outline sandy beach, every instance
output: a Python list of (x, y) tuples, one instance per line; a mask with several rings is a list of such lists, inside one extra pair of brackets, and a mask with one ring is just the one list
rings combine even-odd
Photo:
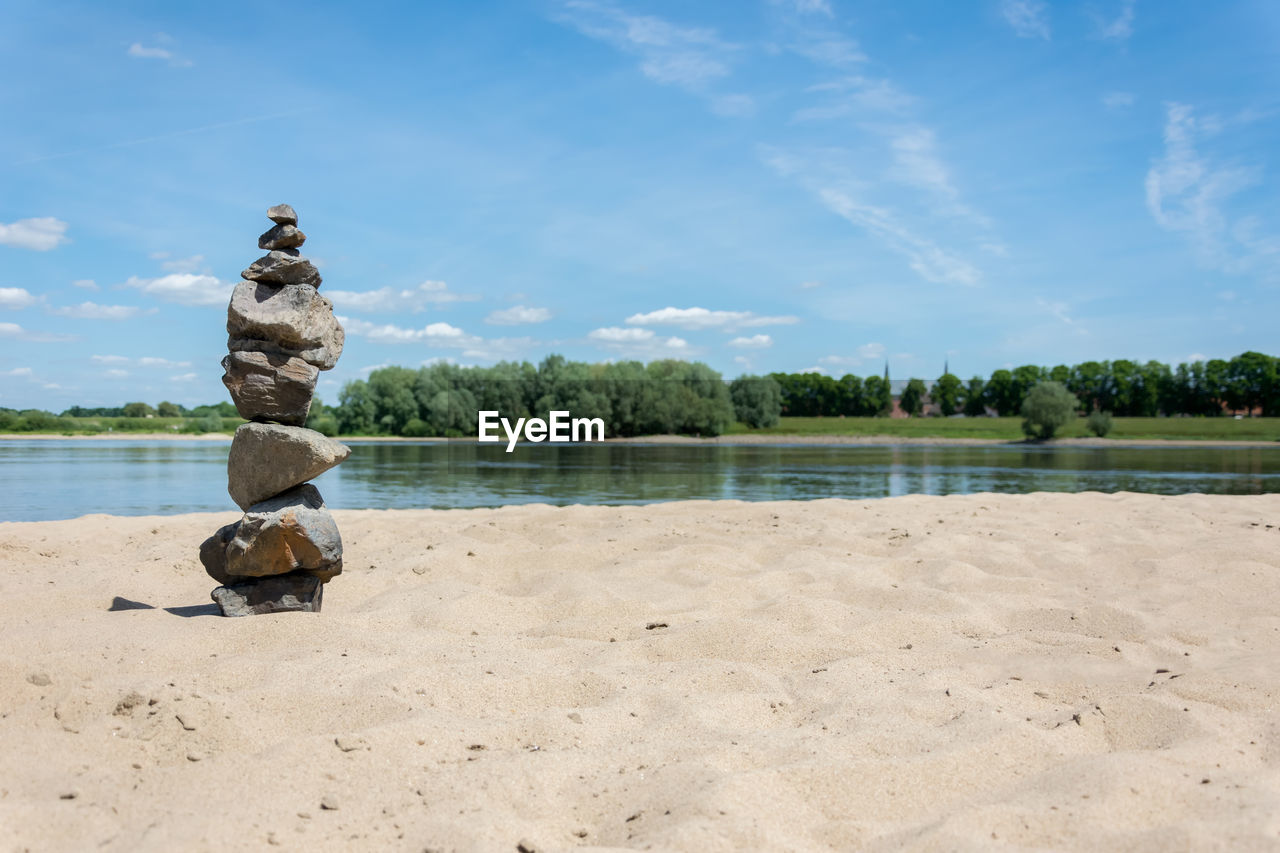
[(443, 851), (676, 850), (1278, 850), (1280, 845), (1280, 498), (1083, 494), (931, 496), (800, 503), (689, 502), (635, 507), (513, 507), (489, 510), (335, 511), (346, 543), (346, 572), (327, 587), (323, 613), (225, 619), (215, 615), (197, 544), (236, 513), (0, 524), (0, 847), (6, 850), (430, 849)]

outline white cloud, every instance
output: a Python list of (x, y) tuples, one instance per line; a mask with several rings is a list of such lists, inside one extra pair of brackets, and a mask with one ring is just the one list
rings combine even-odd
[(857, 354), (859, 359), (864, 360), (881, 359), (884, 355), (887, 349), (883, 344), (875, 342), (871, 342), (857, 347)]
[[(173, 67), (186, 67), (193, 65), (191, 61), (179, 56), (168, 48), (145, 46), (139, 42), (133, 42), (127, 50), (127, 56), (138, 59), (152, 59), (166, 61)], [(165, 44), (171, 44), (174, 40), (164, 33), (157, 33), (155, 37), (156, 41)]]
[(1102, 102), (1105, 107), (1112, 110), (1119, 110), (1132, 106), (1135, 101), (1135, 97), (1131, 92), (1117, 91), (1112, 91), (1105, 94), (1102, 98)]
[(772, 346), (773, 342), (772, 338), (766, 334), (757, 334), (750, 337), (736, 337), (729, 342), (729, 346), (744, 348), (766, 348)]
[(113, 368), (104, 371), (104, 375), (110, 378), (124, 378), (129, 376), (129, 372), (126, 370)]
[(180, 368), (192, 366), (190, 361), (174, 361), (161, 357), (142, 357), (137, 360), (139, 365), (145, 367)]
[(68, 227), (67, 223), (52, 217), (21, 219), (10, 224), (0, 223), (0, 245), (42, 251), (47, 251), (55, 248), (61, 244), (69, 241), (65, 234)]
[(726, 330), (771, 325), (790, 325), (798, 322), (798, 318), (790, 315), (780, 316), (760, 316), (748, 311), (729, 311), (711, 310), (699, 307), (683, 309), (668, 307), (643, 314), (635, 314), (627, 318), (625, 322), (630, 325), (670, 325), (691, 330), (721, 328)]
[(450, 292), (446, 283), (441, 281), (424, 281), (415, 288), (398, 290), (388, 287), (362, 292), (330, 290), (325, 292), (335, 306), (344, 310), (362, 313), (420, 313), (429, 305), (479, 300), (480, 296), (459, 294)]
[(137, 315), (142, 310), (135, 306), (101, 305), (87, 301), (76, 305), (48, 309), (50, 314), (81, 319), (108, 320), (121, 320), (130, 318)]
[(630, 357), (647, 358), (664, 358), (679, 357), (689, 354), (690, 348), (686, 340), (674, 336), (663, 338), (657, 336), (652, 330), (639, 328), (604, 327), (589, 332), (587, 338), (602, 346)]
[(127, 357), (114, 355), (91, 355), (90, 360), (96, 363), (103, 364), (126, 364), (131, 360)]
[(72, 335), (27, 331), (17, 324), (9, 322), (0, 322), (0, 338), (44, 343), (69, 341), (77, 339)]
[(17, 310), (30, 306), (39, 300), (24, 288), (8, 287), (0, 287), (0, 308)]
[(487, 316), (484, 322), (496, 325), (510, 325), (533, 324), (545, 322), (551, 319), (552, 315), (548, 309), (542, 308), (527, 307), (522, 305), (518, 305), (507, 309), (496, 310)]
[(204, 256), (200, 255), (193, 255), (193, 256), (164, 261), (161, 266), (165, 271), (180, 273), (194, 273), (201, 269), (204, 261)]
[(832, 372), (828, 368), (821, 366), (815, 366), (803, 368), (790, 372), (803, 374), (806, 373), (815, 373), (828, 375)]
[(235, 284), (222, 281), (214, 276), (188, 273), (173, 273), (156, 278), (129, 277), (124, 286), (135, 288), (164, 301), (191, 306), (224, 306), (228, 303)]
[(612, 343), (633, 343), (649, 341), (655, 339), (655, 333), (649, 329), (610, 327), (604, 327), (589, 332), (588, 337), (593, 340)]
[(805, 281), (800, 284), (800, 288), (805, 290), (814, 289), (818, 288), (823, 286), (823, 283), (818, 281)]
[(1003, 0), (1001, 10), (1004, 17), (1020, 38), (1037, 38), (1050, 39), (1050, 28), (1048, 20), (1048, 7), (1040, 0)]
[(432, 345), (465, 346), (482, 339), (469, 335), (459, 328), (443, 322), (432, 323), (419, 329), (414, 329), (397, 326), (393, 324), (377, 324), (362, 320), (339, 316), (339, 320), (344, 326), (347, 333), (357, 335), (378, 343), (411, 343), (422, 342)]
[(150, 48), (144, 47), (139, 43), (133, 43), (128, 50), (128, 55), (135, 58), (158, 59), (172, 59), (173, 55), (171, 52), (162, 48)]
[(1146, 203), (1152, 218), (1164, 229), (1186, 235), (1202, 265), (1238, 274), (1259, 267), (1277, 270), (1280, 253), (1275, 250), (1276, 236), (1261, 233), (1260, 222), (1253, 216), (1240, 216), (1232, 223), (1225, 208), (1230, 198), (1259, 182), (1259, 170), (1243, 166), (1220, 166), (1198, 150), (1197, 144), (1221, 132), (1222, 124), (1212, 117), (1198, 119), (1190, 105), (1168, 104), (1164, 134), (1165, 151), (1149, 168), (1145, 182)]
[(198, 379), (198, 374), (193, 372), (172, 376), (169, 381), (184, 383), (194, 381)]
[(1132, 35), (1136, 0), (1121, 0), (1121, 8), (1117, 17), (1109, 21), (1097, 17), (1098, 34), (1103, 38), (1124, 41)]
[(17, 377), (22, 377), (29, 378), (33, 377), (33, 370), (29, 367), (18, 367), (5, 371), (0, 371), (0, 376)]
[(73, 286), (82, 289), (95, 291), (99, 289), (99, 287), (95, 281), (90, 279), (80, 279), (72, 282)]

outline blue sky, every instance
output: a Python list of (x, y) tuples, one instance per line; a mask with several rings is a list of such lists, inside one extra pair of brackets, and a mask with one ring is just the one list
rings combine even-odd
[(474, 365), (560, 353), (580, 360), (675, 357), (705, 361), (728, 376), (777, 370), (880, 373), (887, 358), (895, 378), (938, 376), (944, 361), (964, 377), (1007, 366), (1121, 358), (1175, 362), (1254, 349), (1280, 354), (1280, 3), (1254, 2), (737, 0), (719, 3), (570, 0), (470, 3), (73, 3), (0, 0), (0, 406), (53, 408), (167, 399), (190, 405), (224, 399), (225, 303), (239, 272), (256, 258), (269, 204), (292, 203), (349, 337), (340, 366), (322, 377), (318, 393), (333, 403), (342, 384), (382, 364), (418, 365), (436, 358)]

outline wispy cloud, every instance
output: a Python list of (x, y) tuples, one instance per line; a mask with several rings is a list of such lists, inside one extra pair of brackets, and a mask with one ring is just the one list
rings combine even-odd
[(484, 322), (496, 325), (511, 325), (534, 324), (545, 322), (551, 319), (552, 315), (548, 309), (544, 308), (527, 307), (522, 305), (518, 305), (507, 309), (496, 310), (488, 315)]
[(0, 245), (46, 252), (70, 240), (64, 235), (68, 227), (67, 223), (53, 217), (38, 217), (19, 220), (9, 224), (0, 223)]
[(155, 278), (130, 277), (123, 286), (137, 289), (146, 294), (168, 302), (190, 306), (225, 306), (229, 301), (234, 284), (230, 282), (225, 282), (212, 275), (203, 275), (188, 273), (173, 273)]
[(445, 282), (427, 280), (413, 288), (399, 290), (388, 287), (362, 292), (335, 290), (327, 290), (326, 294), (336, 306), (344, 310), (362, 313), (420, 313), (430, 305), (435, 305), (480, 300), (479, 295), (458, 294), (449, 290)]
[(1098, 35), (1104, 39), (1120, 41), (1126, 40), (1132, 35), (1135, 16), (1136, 0), (1121, 0), (1119, 11), (1115, 18), (1107, 19), (1100, 16), (1095, 16)]
[(888, 248), (902, 255), (907, 259), (909, 267), (926, 280), (937, 283), (977, 284), (981, 278), (981, 272), (967, 261), (941, 248), (933, 242), (902, 225), (890, 211), (860, 202), (844, 191), (829, 187), (818, 190), (819, 197), (828, 208), (851, 223), (864, 229)]
[(1047, 40), (1051, 37), (1047, 5), (1039, 0), (1002, 0), (1001, 12), (1007, 22), (1014, 30), (1019, 38), (1041, 38)]
[(1112, 110), (1121, 110), (1132, 106), (1135, 101), (1135, 97), (1132, 93), (1123, 91), (1113, 91), (1105, 93), (1101, 100), (1105, 107)]
[(586, 0), (570, 0), (564, 3), (561, 18), (586, 36), (609, 43), (615, 48), (639, 57), (642, 73), (656, 82), (700, 92), (711, 82), (727, 76), (730, 72), (729, 60), (736, 47), (721, 40), (714, 30), (707, 28), (678, 26), (655, 16), (633, 15), (611, 3)]
[(0, 308), (15, 310), (23, 309), (36, 303), (40, 300), (24, 288), (14, 287), (0, 287)]
[(1151, 166), (1146, 176), (1145, 191), (1148, 210), (1159, 227), (1186, 235), (1202, 265), (1233, 273), (1261, 270), (1273, 275), (1280, 269), (1280, 237), (1265, 230), (1262, 221), (1255, 216), (1241, 215), (1232, 220), (1226, 208), (1232, 197), (1260, 181), (1260, 169), (1241, 165), (1221, 165), (1199, 150), (1199, 144), (1221, 133), (1222, 122), (1214, 118), (1198, 118), (1191, 106), (1172, 102), (1167, 107), (1164, 131), (1164, 153)]
[(723, 40), (714, 29), (679, 25), (656, 16), (633, 14), (613, 3), (590, 0), (566, 0), (556, 18), (586, 36), (606, 43), (622, 52), (637, 58), (641, 72), (652, 81), (664, 85), (674, 86), (707, 99), (715, 114), (728, 117), (746, 116), (755, 113), (755, 101), (749, 94), (720, 92), (715, 86), (732, 74), (732, 64), (741, 47)]
[(88, 301), (76, 305), (48, 308), (50, 314), (78, 319), (101, 320), (122, 320), (131, 318), (141, 313), (141, 309), (135, 306), (109, 305), (102, 305)]
[(916, 98), (905, 92), (888, 79), (852, 75), (808, 87), (806, 93), (816, 95), (823, 99), (823, 103), (796, 110), (792, 115), (792, 121), (799, 122), (830, 120), (849, 117), (862, 118), (873, 116), (905, 114), (916, 102)]
[(173, 39), (165, 33), (157, 33), (153, 40), (159, 44), (153, 46), (147, 46), (140, 42), (133, 42), (127, 50), (127, 55), (136, 59), (165, 61), (172, 67), (188, 67), (193, 64), (190, 60), (180, 56), (168, 47), (162, 47), (157, 45), (173, 45)]
[(625, 321), (629, 326), (668, 325), (691, 330), (719, 328), (727, 331), (735, 329), (771, 325), (790, 325), (798, 322), (798, 318), (792, 315), (772, 316), (763, 316), (747, 311), (734, 311), (712, 310), (699, 307), (683, 308), (667, 307), (655, 311), (629, 316)]
[(73, 335), (30, 331), (17, 324), (9, 322), (0, 322), (0, 339), (6, 339), (30, 342), (48, 343), (72, 341), (78, 339)]
[(3, 371), (0, 371), (0, 376), (15, 377), (32, 378), (34, 374), (32, 368), (28, 367), (18, 367)]
[(358, 335), (376, 343), (388, 343), (405, 344), (421, 342), (433, 345), (464, 346), (471, 342), (479, 342), (479, 338), (467, 334), (462, 329), (445, 322), (432, 323), (420, 328), (411, 328), (388, 324), (377, 324), (355, 318), (338, 316), (348, 334)]
[(164, 260), (161, 264), (161, 268), (169, 272), (182, 273), (194, 273), (201, 270), (204, 265), (204, 255), (194, 255), (189, 257)]
[(175, 361), (161, 357), (141, 357), (134, 359), (125, 356), (113, 355), (104, 355), (94, 354), (89, 359), (96, 364), (111, 365), (126, 365), (135, 364), (142, 367), (157, 368), (182, 368), (192, 366), (190, 361)]
[(90, 279), (79, 279), (72, 282), (72, 285), (78, 288), (88, 290), (95, 291), (99, 289), (99, 287), (95, 281)]
[(732, 339), (728, 345), (732, 347), (751, 349), (761, 349), (770, 347), (773, 343), (771, 336), (764, 334), (757, 334), (749, 337), (743, 336)]

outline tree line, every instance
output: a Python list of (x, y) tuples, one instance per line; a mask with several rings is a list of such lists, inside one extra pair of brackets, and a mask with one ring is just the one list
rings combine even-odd
[[(570, 361), (559, 355), (550, 355), (535, 366), (528, 362), (502, 362), (491, 367), (463, 367), (442, 363), (417, 368), (385, 367), (372, 371), (367, 379), (346, 382), (339, 395), (339, 402), (325, 414), (334, 418), (340, 435), (380, 434), (408, 436), (472, 436), (477, 434), (478, 411), (496, 411), (513, 421), (520, 417), (544, 417), (552, 410), (569, 411), (573, 417), (601, 417), (609, 437), (672, 433), (709, 436), (719, 435), (738, 418), (733, 389), (708, 365), (674, 360), (596, 364)], [(768, 392), (745, 401), (744, 405), (770, 406)], [(772, 400), (775, 421), (779, 401), (775, 390)]]
[[(929, 397), (943, 415), (981, 416), (990, 412), (1007, 416), (1019, 414), (1026, 395), (1041, 381), (1062, 383), (1079, 401), (1081, 414), (1097, 410), (1120, 416), (1147, 417), (1162, 415), (1213, 416), (1239, 412), (1258, 412), (1265, 416), (1280, 416), (1280, 359), (1251, 350), (1228, 360), (1214, 359), (1170, 366), (1153, 360), (1143, 363), (1126, 360), (1084, 362), (1075, 366), (1059, 365), (1051, 368), (1031, 365), (996, 370), (986, 379), (976, 375), (966, 382), (948, 372), (936, 379), (931, 389), (920, 379), (909, 380), (898, 401), (907, 414), (921, 415), (925, 396)], [(814, 372), (769, 374), (780, 387), (782, 416), (871, 416), (888, 414), (894, 404), (887, 378), (873, 375), (864, 379), (851, 375), (835, 378)]]

